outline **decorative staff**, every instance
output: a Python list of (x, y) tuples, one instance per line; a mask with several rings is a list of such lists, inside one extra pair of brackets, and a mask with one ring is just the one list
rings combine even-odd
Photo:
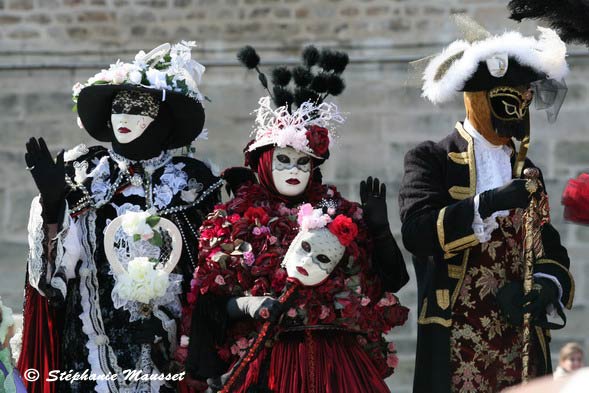
[[(527, 180), (526, 187), (531, 197), (530, 203), (526, 209), (523, 216), (524, 224), (524, 295), (528, 294), (532, 291), (534, 283), (533, 276), (534, 265), (535, 261), (543, 256), (544, 252), (541, 235), (541, 227), (550, 221), (547, 195), (544, 191), (537, 192), (541, 189), (541, 185), (539, 177), (540, 173), (537, 168), (526, 168), (524, 171), (524, 176)], [(529, 380), (530, 349), (531, 343), (531, 313), (528, 312), (524, 314), (523, 325), (523, 338), (522, 381), (526, 384)]]

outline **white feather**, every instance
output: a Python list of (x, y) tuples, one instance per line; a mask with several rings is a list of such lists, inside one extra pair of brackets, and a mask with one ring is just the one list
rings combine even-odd
[[(435, 104), (448, 101), (463, 88), (465, 83), (476, 71), (480, 62), (484, 61), (497, 53), (505, 53), (521, 64), (532, 68), (547, 75), (548, 78), (561, 79), (565, 77), (568, 72), (568, 66), (566, 62), (566, 46), (554, 31), (550, 29), (539, 27), (540, 35), (538, 39), (531, 37), (524, 37), (518, 32), (509, 32), (470, 44), (465, 41), (459, 40), (452, 43), (439, 55), (433, 58), (426, 68), (423, 77), (422, 96)], [(434, 80), (439, 67), (445, 60), (461, 51), (465, 51), (461, 58), (453, 63), (442, 78)]]

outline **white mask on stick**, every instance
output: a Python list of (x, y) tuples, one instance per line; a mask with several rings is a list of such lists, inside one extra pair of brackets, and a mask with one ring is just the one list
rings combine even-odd
[(344, 255), (345, 248), (340, 242), (337, 237), (326, 228), (319, 228), (306, 231), (300, 231), (291, 244), (284, 258), (283, 263), (287, 271), (289, 277), (298, 280), (302, 285), (309, 286), (314, 286), (323, 283), (337, 266)]

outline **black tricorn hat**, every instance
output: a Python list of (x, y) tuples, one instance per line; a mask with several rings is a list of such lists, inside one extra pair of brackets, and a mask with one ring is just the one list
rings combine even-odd
[(184, 94), (166, 90), (159, 90), (131, 84), (110, 85), (106, 84), (98, 84), (85, 87), (80, 92), (77, 103), (77, 111), (83, 126), (92, 137), (102, 142), (113, 142), (114, 135), (110, 123), (112, 101), (118, 91), (131, 90), (151, 94), (157, 97), (161, 105), (167, 105), (172, 121), (169, 143), (166, 149), (179, 148), (190, 144), (202, 131), (205, 119), (204, 109), (201, 103), (195, 99)]
[(474, 73), (464, 84), (462, 91), (470, 92), (479, 91), (487, 91), (499, 86), (520, 86), (527, 85), (533, 82), (547, 78), (546, 74), (526, 65), (521, 64), (514, 57), (509, 57), (507, 70), (503, 76), (498, 77), (492, 75), (486, 61), (479, 62), (478, 67)]

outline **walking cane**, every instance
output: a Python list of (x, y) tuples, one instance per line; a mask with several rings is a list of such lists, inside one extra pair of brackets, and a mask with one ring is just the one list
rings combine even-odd
[[(527, 191), (531, 194), (531, 200), (523, 215), (524, 229), (524, 277), (523, 286), (525, 295), (531, 292), (533, 287), (533, 272), (535, 260), (542, 257), (544, 253), (541, 235), (541, 226), (549, 220), (546, 194), (542, 191), (538, 196), (537, 192), (540, 188), (539, 170), (536, 168), (528, 168), (524, 170), (524, 177), (527, 179), (526, 186)], [(531, 317), (530, 313), (525, 313), (523, 321), (523, 346), (522, 369), (522, 382), (527, 383), (530, 378), (529, 372), (530, 358), (530, 349), (532, 338), (532, 334)]]

